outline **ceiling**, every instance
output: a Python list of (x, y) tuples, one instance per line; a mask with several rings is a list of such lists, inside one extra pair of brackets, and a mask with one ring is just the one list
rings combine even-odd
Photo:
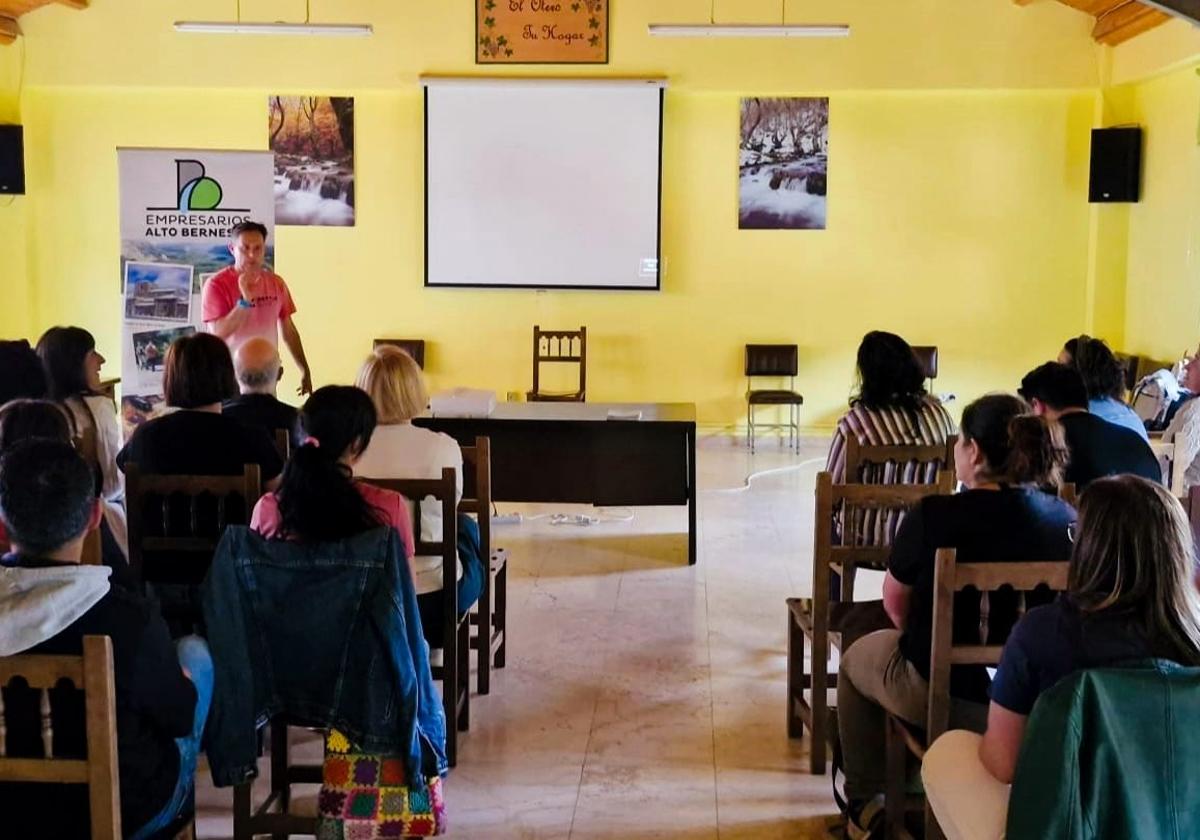
[[(1061, 3), (1091, 15), (1096, 19), (1092, 34), (1096, 42), (1115, 46), (1172, 19), (1169, 14), (1135, 0), (1057, 0)], [(1037, 0), (1014, 0), (1019, 5), (1029, 5)]]
[[(1117, 45), (1158, 26), (1171, 18), (1167, 13), (1135, 0), (1056, 0), (1061, 3), (1091, 15), (1096, 19), (1092, 35), (1097, 42), (1110, 45)], [(0, 45), (11, 44), (20, 33), (18, 17), (45, 5), (56, 3), (78, 9), (86, 9), (90, 0), (0, 0)], [(1013, 0), (1018, 5), (1023, 6), (1038, 2), (1051, 2), (1051, 0)], [(1175, 5), (1169, 0), (1159, 0), (1166, 5)]]
[(77, 9), (83, 9), (88, 6), (89, 0), (0, 0), (0, 45), (11, 44), (20, 33), (19, 26), (17, 20), (20, 16), (43, 6), (56, 2)]

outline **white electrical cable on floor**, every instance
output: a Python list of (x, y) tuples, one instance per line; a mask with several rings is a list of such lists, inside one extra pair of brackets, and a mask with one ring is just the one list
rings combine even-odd
[(826, 458), (813, 458), (791, 465), (763, 470), (751, 474), (745, 478), (743, 486), (728, 488), (706, 488), (699, 491), (706, 493), (737, 493), (749, 491), (753, 481), (766, 476), (798, 471), (815, 464), (825, 464)]

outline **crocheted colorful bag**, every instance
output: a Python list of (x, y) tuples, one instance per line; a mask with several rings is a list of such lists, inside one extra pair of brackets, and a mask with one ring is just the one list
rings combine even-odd
[(446, 830), (445, 808), (440, 777), (429, 778), (426, 791), (415, 791), (408, 786), (403, 760), (398, 757), (365, 754), (357, 751), (344, 735), (333, 729), (326, 739), (322, 789), (319, 794), (318, 840), (381, 840), (385, 838), (424, 837), (444, 834)]

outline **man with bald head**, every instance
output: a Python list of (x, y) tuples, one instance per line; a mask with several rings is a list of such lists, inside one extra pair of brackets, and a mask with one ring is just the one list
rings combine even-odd
[(297, 409), (276, 399), (276, 390), (283, 371), (277, 347), (265, 337), (255, 337), (247, 340), (238, 347), (234, 357), (235, 369), (241, 395), (225, 402), (221, 411), (248, 426), (256, 426), (264, 429), (274, 438), (276, 430), (284, 429), (295, 444)]

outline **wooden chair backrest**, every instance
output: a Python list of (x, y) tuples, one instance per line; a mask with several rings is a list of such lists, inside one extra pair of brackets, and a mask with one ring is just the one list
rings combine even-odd
[(951, 472), (941, 471), (935, 484), (835, 484), (829, 472), (818, 473), (816, 485), (816, 516), (814, 530), (814, 598), (820, 599), (827, 598), (831, 566), (846, 568), (862, 567), (883, 568), (891, 551), (890, 545), (854, 545), (850, 529), (847, 525), (843, 531), (844, 541), (849, 538), (851, 544), (835, 544), (833, 537), (834, 513), (841, 508), (860, 510), (878, 509), (889, 510), (910, 508), (928, 495), (947, 495), (953, 491), (954, 485)]
[[(126, 466), (126, 497), (128, 525), (129, 561), (134, 572), (140, 579), (168, 583), (196, 583), (191, 579), (172, 578), (171, 569), (159, 568), (147, 570), (145, 566), (146, 553), (169, 552), (175, 555), (184, 554), (207, 555), (210, 562), (227, 524), (249, 524), (254, 507), (261, 495), (260, 468), (258, 464), (245, 464), (241, 475), (230, 476), (174, 475), (145, 474), (133, 463)], [(199, 501), (204, 496), (213, 497), (216, 506), (217, 526), (215, 533), (199, 534)], [(162, 497), (161, 519), (162, 535), (148, 535), (146, 515), (147, 501), (151, 497)], [(187, 501), (189, 533), (172, 535), (171, 511), (181, 495)], [(229, 496), (239, 496), (241, 501), (240, 521), (230, 519)]]
[(421, 339), (375, 338), (373, 344), (373, 349), (382, 346), (394, 346), (403, 350), (416, 361), (418, 367), (425, 369), (425, 341)]
[(894, 465), (898, 468), (905, 468), (909, 465), (914, 465), (919, 476), (929, 469), (953, 471), (954, 459), (953, 451), (958, 437), (951, 435), (944, 444), (920, 445), (885, 445), (861, 444), (855, 434), (849, 434), (846, 438), (845, 482), (858, 482), (861, 468), (866, 465)]
[[(456, 574), (457, 565), (456, 474), (454, 468), (443, 468), (441, 479), (389, 479), (364, 477), (360, 479), (368, 484), (399, 493), (406, 498), (409, 515), (413, 521), (414, 554), (424, 556), (442, 556), (444, 606), (447, 608), (448, 628), (452, 633), (457, 614), (457, 597)], [(427, 541), (423, 538), (420, 512), (421, 502), (431, 497), (439, 504), (442, 510), (442, 533), (440, 539)]]
[[(7, 740), (8, 728), (0, 701), (0, 783), (19, 782), (87, 784), (88, 788), (92, 839), (97, 840), (118, 840), (122, 837), (117, 752), (115, 686), (111, 640), (106, 636), (85, 636), (82, 656), (19, 655), (0, 658), (0, 687), (5, 687), (17, 676), (39, 694), (43, 758), (8, 757)], [(50, 692), (63, 679), (84, 691), (87, 759), (59, 759), (53, 755), (53, 725)]]
[(274, 433), (274, 441), (275, 447), (282, 460), (286, 462), (290, 455), (291, 438), (288, 429), (276, 429)]
[(1074, 508), (1077, 504), (1078, 494), (1075, 483), (1070, 482), (1064, 482), (1059, 486), (1058, 497), (1069, 504)]
[(582, 326), (577, 330), (543, 330), (535, 324), (533, 334), (533, 393), (540, 393), (540, 365), (544, 363), (565, 363), (578, 365), (578, 394), (586, 393), (586, 326)]
[[(931, 743), (948, 728), (951, 701), (950, 692), (950, 674), (952, 665), (973, 665), (994, 666), (999, 663), (1005, 639), (993, 637), (989, 622), (989, 594), (1009, 586), (1018, 594), (1017, 619), (1026, 611), (1026, 593), (1043, 584), (1055, 592), (1066, 591), (1069, 567), (1069, 562), (956, 563), (956, 549), (943, 548), (937, 551), (935, 561), (934, 596), (926, 743)], [(979, 637), (971, 642), (953, 639), (955, 595), (968, 588), (978, 590), (980, 599)]]
[(938, 346), (912, 346), (913, 353), (921, 367), (926, 378), (931, 380), (937, 378), (938, 374)]
[(490, 441), (488, 437), (481, 436), (476, 438), (475, 446), (471, 447), (465, 446), (461, 447), (464, 469), (464, 494), (458, 506), (460, 512), (474, 514), (477, 519), (480, 535), (480, 555), (486, 569), (491, 554), (490, 533), (492, 497), (491, 491)]

